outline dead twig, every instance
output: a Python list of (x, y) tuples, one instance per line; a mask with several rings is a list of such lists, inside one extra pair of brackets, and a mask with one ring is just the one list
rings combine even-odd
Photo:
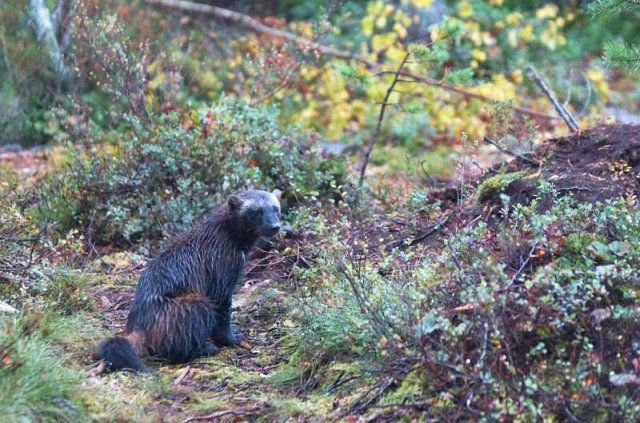
[(512, 156), (525, 163), (535, 167), (540, 167), (541, 163), (520, 154), (507, 149), (501, 146), (494, 140), (486, 136), (483, 139), (485, 142), (492, 145), (504, 153)]
[(151, 5), (199, 15), (207, 15), (246, 27), (251, 30), (257, 33), (264, 34), (277, 38), (292, 42), (304, 49), (316, 51), (320, 53), (348, 60), (353, 59), (365, 63), (370, 62), (360, 56), (346, 52), (314, 42), (310, 40), (285, 31), (270, 27), (247, 15), (227, 9), (199, 3), (177, 0), (145, 0), (145, 2)]
[(295, 67), (296, 68), (289, 72), (287, 74), (282, 80), (278, 86), (270, 92), (258, 99), (251, 101), (250, 107), (255, 107), (264, 102), (275, 95), (283, 89), (287, 87), (293, 79), (292, 77), (301, 69), (302, 63)]
[(536, 82), (541, 88), (547, 97), (549, 98), (557, 112), (558, 112), (569, 128), (573, 132), (577, 132), (580, 130), (580, 126), (568, 109), (560, 102), (553, 92), (547, 85), (540, 75), (537, 72), (533, 66), (529, 66), (529, 70), (531, 75)]
[(389, 244), (388, 244), (386, 248), (391, 249), (401, 247), (399, 248), (404, 248), (415, 245), (423, 241), (436, 233), (441, 230), (450, 219), (455, 212), (451, 212), (446, 216), (435, 223), (431, 225), (424, 231), (420, 234), (408, 242), (404, 240), (395, 241)]
[(218, 419), (227, 415), (242, 416), (249, 414), (253, 414), (258, 408), (257, 403), (254, 407), (250, 408), (226, 410), (220, 411), (207, 415), (190, 417), (184, 420), (183, 423), (187, 423), (193, 421), (207, 420), (211, 420)]
[[(445, 90), (455, 92), (462, 95), (466, 98), (475, 98), (482, 101), (490, 103), (497, 103), (497, 100), (487, 96), (462, 88), (453, 86), (443, 81), (440, 81), (426, 76), (414, 74), (407, 71), (403, 71), (398, 74), (430, 86), (439, 87)], [(542, 112), (519, 106), (513, 106), (513, 110), (518, 113), (544, 120), (557, 120), (558, 118)], [(377, 76), (397, 72), (391, 71), (381, 71), (374, 74), (373, 76)], [(400, 82), (408, 82), (403, 80)]]
[(388, 103), (390, 97), (393, 92), (395, 85), (398, 83), (399, 75), (411, 54), (412, 53), (407, 53), (400, 64), (394, 76), (394, 78), (386, 93), (385, 97), (382, 103), (376, 127), (372, 136), (365, 154), (358, 184), (360, 188), (364, 181), (365, 172), (378, 136), (380, 132), (382, 122), (386, 108), (389, 104)]
[[(349, 412), (361, 413), (371, 406), (373, 402), (378, 400), (384, 393), (385, 391), (395, 383), (395, 379), (391, 378), (382, 384), (375, 386), (358, 397), (354, 402), (349, 408)], [(377, 389), (377, 392), (373, 395), (366, 401), (364, 403), (360, 404), (370, 393)]]
[(172, 384), (173, 387), (180, 385), (189, 375), (191, 371), (191, 367), (189, 366), (187, 366), (180, 375), (180, 376), (176, 378), (174, 382)]

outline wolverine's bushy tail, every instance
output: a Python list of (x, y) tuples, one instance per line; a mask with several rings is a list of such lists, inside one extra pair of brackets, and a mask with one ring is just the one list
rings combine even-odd
[(146, 368), (129, 340), (124, 338), (109, 338), (102, 342), (98, 348), (98, 356), (106, 362), (110, 370), (129, 369), (137, 371), (146, 371)]

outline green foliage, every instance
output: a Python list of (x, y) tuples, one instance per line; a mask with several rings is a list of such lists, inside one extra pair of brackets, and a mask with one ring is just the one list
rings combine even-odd
[[(334, 356), (348, 362), (356, 358), (377, 360), (380, 367), (391, 366), (397, 372), (397, 362), (409, 362), (412, 378), (430, 382), (412, 384), (404, 399), (393, 393), (383, 403), (419, 402), (434, 417), (455, 415), (481, 421), (531, 421), (552, 416), (561, 420), (567, 410), (554, 407), (560, 400), (577, 418), (597, 422), (618, 420), (633, 421), (640, 417), (640, 408), (626, 400), (633, 395), (633, 386), (624, 382), (634, 372), (632, 338), (640, 327), (630, 310), (637, 302), (640, 253), (634, 246), (640, 241), (640, 210), (623, 200), (602, 205), (578, 204), (569, 196), (561, 197), (549, 183), (541, 183), (539, 196), (528, 206), (518, 205), (494, 227), (481, 222), (462, 226), (438, 255), (422, 259), (409, 251), (396, 251), (366, 260), (367, 245), (335, 246), (325, 253), (315, 268), (308, 270), (309, 281), (324, 280), (307, 304), (308, 321), (301, 330), (309, 332), (307, 357), (323, 358), (322, 354), (312, 354), (333, 348)], [(456, 399), (464, 398), (464, 407)]]
[[(0, 296), (17, 306), (34, 302), (48, 307), (52, 310), (62, 310), (73, 311), (89, 307), (90, 303), (85, 288), (87, 283), (86, 279), (67, 270), (64, 266), (74, 264), (70, 258), (83, 250), (82, 237), (74, 230), (57, 237), (53, 236), (53, 224), (49, 222), (39, 222), (32, 218), (29, 208), (36, 199), (34, 193), (28, 190), (22, 191), (17, 189), (13, 181), (5, 188), (0, 188)], [(12, 176), (8, 175), (6, 180), (11, 181)]]
[(277, 188), (283, 191), (286, 202), (304, 198), (322, 189), (332, 190), (332, 181), (342, 178), (343, 168), (336, 161), (322, 159), (312, 148), (312, 141), (295, 130), (281, 127), (277, 121), (278, 111), (274, 106), (254, 108), (230, 98), (224, 98), (209, 109), (190, 109), (151, 117), (147, 125), (132, 117), (132, 129), (121, 135), (121, 140), (115, 146), (106, 146), (98, 141), (88, 141), (82, 149), (71, 150), (66, 167), (44, 182), (39, 213), (41, 219), (51, 219), (87, 228), (96, 242), (153, 240), (160, 238), (163, 231), (183, 231), (191, 227), (197, 219), (232, 193), (253, 187), (269, 190)]
[(605, 45), (605, 53), (604, 60), (606, 65), (615, 68), (623, 69), (626, 71), (631, 73), (640, 70), (640, 46), (628, 44), (622, 44), (614, 42), (610, 42)]
[(638, 3), (632, 0), (598, 0), (589, 4), (587, 9), (589, 13), (596, 17), (600, 17), (604, 15), (613, 14), (617, 14), (627, 12), (632, 10), (636, 7)]
[[(607, 66), (614, 68), (622, 69), (630, 73), (637, 72), (640, 68), (640, 46), (615, 42), (608, 42), (604, 47), (605, 52), (604, 61)], [(588, 4), (588, 11), (593, 17), (600, 18), (608, 15), (619, 14), (637, 10), (640, 5), (637, 1), (631, 0), (598, 0)]]

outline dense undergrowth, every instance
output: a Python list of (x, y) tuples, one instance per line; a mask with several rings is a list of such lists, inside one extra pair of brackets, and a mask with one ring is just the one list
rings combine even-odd
[(634, 421), (640, 415), (635, 384), (627, 383), (637, 372), (638, 290), (638, 268), (640, 256), (633, 246), (640, 242), (640, 213), (636, 206), (622, 199), (596, 205), (577, 203), (569, 196), (562, 196), (549, 184), (542, 180), (539, 195), (530, 205), (505, 210), (498, 224), (468, 223), (456, 228), (438, 251), (423, 255), (414, 250), (370, 251), (363, 241), (344, 246), (331, 228), (321, 238), (330, 242), (315, 268), (303, 272), (308, 302), (299, 331), (291, 341), (297, 345), (293, 362), (301, 372), (318, 372), (308, 377), (321, 377), (321, 368), (334, 361), (371, 360), (370, 367), (396, 383), (398, 388), (380, 401), (392, 410), (410, 409), (428, 418), (483, 421), (554, 421), (577, 418), (592, 421)]
[(233, 193), (254, 187), (270, 190), (277, 188), (283, 192), (285, 203), (293, 204), (315, 194), (331, 192), (344, 176), (344, 167), (339, 161), (321, 157), (311, 138), (297, 130), (278, 125), (278, 110), (274, 107), (254, 108), (230, 98), (225, 98), (210, 108), (175, 111), (155, 116), (145, 123), (133, 118), (130, 131), (104, 134), (100, 139), (115, 139), (105, 147), (97, 140), (89, 139), (79, 148), (70, 148), (62, 169), (43, 181), (40, 193), (43, 201), (37, 205), (41, 219), (56, 220), (63, 231), (75, 227), (88, 228), (89, 235), (94, 241), (102, 244), (110, 242), (135, 244), (142, 240), (153, 241), (168, 233), (182, 232), (189, 228), (205, 213)]

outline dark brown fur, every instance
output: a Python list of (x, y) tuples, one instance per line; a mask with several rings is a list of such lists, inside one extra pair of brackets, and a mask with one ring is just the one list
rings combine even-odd
[(98, 352), (99, 356), (109, 363), (112, 369), (124, 368), (143, 369), (139, 356), (154, 355), (173, 363), (185, 362), (199, 356), (214, 354), (218, 348), (207, 341), (211, 337), (217, 346), (232, 346), (236, 344), (238, 334), (233, 332), (230, 322), (232, 295), (235, 288), (243, 276), (246, 255), (259, 237), (275, 235), (280, 228), (278, 199), (272, 194), (262, 191), (248, 191), (231, 198), (216, 209), (199, 225), (170, 244), (154, 259), (150, 261), (140, 277), (126, 327), (126, 336), (122, 338), (111, 338), (102, 343)]

